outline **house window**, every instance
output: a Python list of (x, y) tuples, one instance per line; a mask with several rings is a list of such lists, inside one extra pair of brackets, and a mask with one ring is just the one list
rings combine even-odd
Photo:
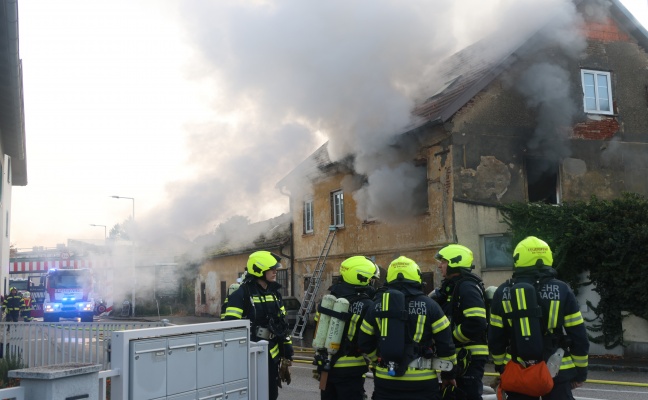
[(308, 200), (304, 202), (303, 221), (303, 229), (304, 233), (313, 233), (313, 200)]
[(482, 235), (483, 262), (482, 265), (484, 269), (506, 268), (508, 269), (513, 268), (513, 263), (511, 237), (503, 234), (494, 234), (490, 235)]
[(332, 224), (337, 227), (344, 227), (344, 196), (342, 191), (336, 191), (331, 194), (332, 221)]
[(224, 304), (228, 294), (228, 287), (226, 281), (220, 281), (221, 300), (221, 304)]
[(283, 297), (288, 296), (288, 273), (289, 271), (287, 269), (277, 270), (276, 282), (280, 284), (279, 292), (280, 292)]
[(206, 303), (206, 283), (204, 282), (200, 282), (200, 303), (201, 305), (205, 305)]
[(584, 109), (586, 113), (613, 114), (612, 103), (612, 95), (610, 73), (606, 72), (589, 70), (582, 70), (581, 73), (584, 98)]
[(423, 288), (423, 289), (426, 293), (430, 292), (435, 289), (434, 282), (434, 272), (423, 272), (422, 274), (421, 272), (421, 277)]
[(543, 202), (549, 204), (559, 204), (560, 200), (559, 173), (558, 162), (542, 158), (530, 158), (525, 159), (528, 196), (528, 202)]

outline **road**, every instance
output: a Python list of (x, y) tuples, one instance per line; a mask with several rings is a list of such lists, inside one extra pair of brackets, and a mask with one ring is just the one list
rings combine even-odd
[[(575, 390), (574, 395), (577, 400), (648, 400), (648, 375), (644, 372), (633, 372), (617, 369), (613, 371), (590, 370), (588, 375), (589, 381), (581, 388)], [(291, 370), (292, 380), (291, 385), (285, 385), (280, 391), (279, 399), (294, 400), (319, 399), (318, 382), (311, 377), (314, 366), (307, 362), (295, 362)], [(163, 317), (171, 320), (175, 324), (184, 324), (210, 322), (217, 319), (213, 318), (193, 317)], [(373, 391), (373, 379), (368, 378), (365, 383), (365, 389), (370, 398)], [(310, 340), (294, 340), (295, 346), (310, 347)], [(487, 386), (494, 379), (493, 375), (484, 377), (484, 382)], [(633, 386), (629, 384), (614, 384), (614, 382), (626, 382), (644, 386)], [(487, 368), (487, 373), (494, 373), (493, 366), (489, 364)], [(308, 353), (301, 353), (302, 356), (308, 356)], [(605, 381), (605, 383), (598, 382)]]
[[(589, 371), (589, 380), (632, 382), (646, 385), (642, 387), (595, 383), (587, 383), (581, 388), (574, 391), (575, 400), (648, 400), (648, 374), (639, 372), (633, 372), (615, 371), (611, 372), (599, 371)], [(318, 382), (311, 377), (314, 366), (307, 363), (301, 363), (295, 362), (291, 370), (292, 382), (280, 389), (279, 398), (283, 400), (294, 400), (319, 399)], [(373, 379), (368, 378), (365, 383), (365, 389), (370, 397), (373, 390)], [(487, 384), (492, 381), (493, 376), (485, 376), (483, 381)]]

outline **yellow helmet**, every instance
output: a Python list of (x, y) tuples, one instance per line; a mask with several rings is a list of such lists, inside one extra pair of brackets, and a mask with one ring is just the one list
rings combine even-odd
[(472, 251), (468, 248), (462, 245), (456, 244), (450, 244), (440, 249), (434, 257), (438, 260), (448, 260), (448, 267), (453, 268), (471, 268), (473, 261), (473, 255)]
[(388, 268), (386, 282), (390, 283), (400, 278), (418, 283), (422, 282), (420, 267), (412, 260), (404, 256), (401, 256), (391, 262)]
[(343, 261), (340, 266), (340, 274), (344, 282), (354, 285), (365, 286), (369, 284), (375, 273), (377, 268), (373, 261), (364, 256), (353, 256)]
[(10, 292), (14, 290), (18, 290), (17, 289), (16, 287), (11, 287), (9, 291)]
[(263, 277), (266, 271), (273, 269), (277, 269), (281, 267), (279, 263), (281, 257), (268, 251), (256, 251), (250, 255), (247, 264), (247, 273), (253, 276), (258, 277)]
[(529, 236), (518, 243), (513, 253), (514, 266), (517, 268), (520, 267), (543, 266), (552, 266), (553, 262), (552, 252), (549, 246), (545, 241), (533, 236)]

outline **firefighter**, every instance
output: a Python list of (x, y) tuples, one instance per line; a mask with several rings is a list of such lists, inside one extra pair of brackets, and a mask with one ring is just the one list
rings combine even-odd
[(278, 396), (278, 389), (281, 385), (281, 380), (279, 374), (279, 367), (282, 363), (282, 375), (287, 383), (290, 383), (290, 374), (284, 365), (288, 365), (294, 354), (288, 324), (285, 319), (286, 312), (282, 302), (282, 297), (279, 291), (281, 285), (276, 282), (277, 269), (281, 268), (280, 257), (268, 251), (257, 251), (250, 255), (247, 262), (246, 276), (239, 288), (228, 297), (227, 308), (223, 320), (249, 319), (251, 326), (251, 341), (265, 340), (269, 341), (269, 400), (276, 400)]
[(24, 322), (32, 322), (34, 318), (31, 316), (31, 312), (33, 309), (32, 302), (33, 304), (33, 299), (32, 299), (29, 291), (25, 291), (21, 293), (23, 298), (24, 304), (24, 308), (21, 313)]
[(240, 286), (240, 281), (231, 284), (228, 288), (227, 292), (227, 296), (224, 301), (221, 307), (221, 317), (223, 318), (225, 315), (227, 309), (228, 299), (231, 294), (237, 290)]
[(482, 400), (483, 386), (482, 380), (488, 356), (487, 335), (487, 319), (483, 284), (481, 278), (471, 272), (474, 267), (473, 262), (473, 252), (468, 248), (458, 244), (450, 244), (439, 250), (435, 257), (439, 262), (439, 269), (443, 278), (441, 286), (436, 292), (434, 298), (442, 308), (446, 317), (450, 320), (453, 338), (457, 353), (457, 388), (465, 392), (467, 400)]
[(3, 311), (6, 311), (6, 322), (17, 322), (21, 311), (25, 306), (24, 300), (15, 287), (11, 287), (9, 295), (5, 297), (3, 304)]
[(387, 399), (410, 400), (424, 399), (439, 400), (441, 396), (437, 373), (433, 365), (435, 359), (444, 360), (449, 370), (441, 372), (441, 382), (443, 387), (456, 385), (454, 371), (456, 356), (449, 321), (438, 304), (423, 293), (422, 279), (419, 266), (412, 259), (402, 256), (391, 262), (387, 272), (386, 288), (378, 292), (374, 307), (370, 309), (361, 326), (359, 348), (375, 362), (375, 374), (373, 400)]
[[(530, 366), (537, 362), (552, 360), (559, 354), (563, 354), (562, 359), (558, 358), (556, 369), (557, 374), (553, 379), (553, 388), (550, 393), (541, 396), (543, 400), (573, 399), (572, 390), (581, 386), (587, 377), (589, 343), (582, 315), (574, 294), (569, 286), (556, 278), (557, 272), (552, 268), (553, 260), (552, 252), (548, 244), (539, 238), (531, 236), (519, 242), (513, 253), (514, 267), (513, 278), (498, 287), (493, 297), (488, 337), (489, 347), (497, 372), (503, 373), (508, 363), (517, 363), (523, 366)], [(525, 295), (524, 302), (530, 305), (537, 302), (539, 309), (537, 313), (526, 313), (518, 311), (521, 297)], [(540, 397), (507, 391), (508, 399), (537, 399)], [(538, 354), (529, 354), (537, 338), (540, 344)], [(516, 318), (527, 327), (526, 332), (515, 329), (517, 323)], [(534, 290), (523, 290), (511, 289), (516, 286)], [(532, 299), (525, 292), (534, 292)], [(536, 325), (534, 318), (539, 320)]]
[[(321, 391), (321, 400), (334, 399), (364, 400), (364, 389), (365, 375), (368, 370), (368, 366), (357, 345), (359, 329), (367, 312), (373, 305), (369, 289), (369, 285), (375, 275), (377, 267), (370, 259), (363, 256), (354, 256), (342, 261), (339, 270), (341, 281), (330, 287), (330, 293), (338, 299), (343, 298), (349, 301), (349, 313), (346, 322), (340, 348), (332, 358), (325, 389)], [(316, 357), (318, 368), (321, 372), (322, 365), (326, 360)], [(318, 311), (315, 318), (317, 322), (320, 315)]]

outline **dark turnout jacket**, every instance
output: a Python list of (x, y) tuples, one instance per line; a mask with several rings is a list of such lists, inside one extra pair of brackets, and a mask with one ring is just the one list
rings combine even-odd
[[(514, 271), (513, 278), (516, 282), (524, 282), (536, 286), (537, 298), (542, 311), (541, 324), (544, 341), (543, 357), (545, 362), (558, 347), (562, 347), (565, 351), (560, 368), (560, 373), (553, 379), (557, 381), (571, 381), (584, 382), (587, 377), (589, 342), (584, 323), (576, 297), (570, 287), (564, 282), (557, 279), (555, 270), (548, 267), (538, 268), (530, 267)], [(513, 301), (509, 281), (499, 286), (493, 297), (488, 338), (489, 348), (497, 370), (501, 372), (509, 359), (519, 360), (514, 337), (511, 302)]]
[(488, 358), (486, 306), (483, 292), (479, 283), (482, 279), (469, 272), (463, 272), (459, 275), (443, 280), (437, 300), (451, 323), (453, 338), (456, 347), (470, 350), (472, 357)]
[[(255, 278), (246, 281), (234, 292), (228, 297), (227, 308), (222, 320), (249, 319), (251, 324), (251, 341), (269, 340), (269, 349), (271, 358), (277, 362), (279, 356), (292, 359), (293, 354), (292, 344), (285, 320), (286, 312), (282, 302), (282, 297), (279, 290), (282, 286), (275, 282), (269, 282), (267, 288), (263, 288)], [(286, 330), (283, 334), (268, 339), (257, 337), (256, 332), (257, 327), (269, 329), (271, 324), (278, 326), (285, 325)]]

